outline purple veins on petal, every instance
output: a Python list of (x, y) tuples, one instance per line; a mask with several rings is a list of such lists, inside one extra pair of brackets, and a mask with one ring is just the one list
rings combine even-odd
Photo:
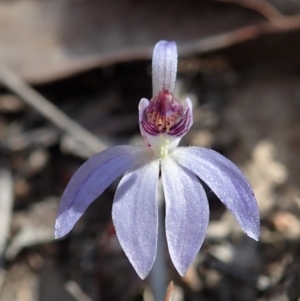
[(204, 181), (233, 214), (246, 234), (253, 239), (258, 240), (260, 231), (260, 222), (258, 206), (254, 195), (249, 183), (243, 174), (236, 165), (226, 158), (218, 153), (210, 149), (195, 147), (187, 147), (185, 148), (177, 148), (171, 155), (179, 164), (195, 174)]
[(159, 159), (126, 174), (120, 182), (115, 195), (112, 212), (112, 216), (116, 231), (117, 236), (122, 247), (125, 253), (138, 274), (143, 279), (147, 276), (153, 265), (156, 254), (158, 225), (158, 212), (156, 196), (159, 177)]
[(203, 188), (197, 177), (193, 173), (178, 165), (170, 155), (162, 161), (162, 179), (166, 205), (166, 233), (169, 252), (173, 263), (180, 275), (184, 275), (198, 252), (203, 242), (209, 220), (209, 209), (207, 197)]
[(55, 237), (58, 238), (64, 236), (69, 232), (91, 203), (117, 178), (127, 171), (138, 167), (147, 160), (149, 160), (149, 150), (145, 147), (123, 146), (115, 146), (95, 155), (84, 163), (74, 174), (68, 184), (64, 192), (61, 200), (55, 225)]
[[(153, 102), (160, 101), (159, 99), (152, 99), (150, 103), (146, 108), (143, 115), (140, 116), (140, 123), (146, 133), (152, 135), (157, 135), (161, 133), (165, 133), (169, 135), (179, 137), (185, 135), (191, 126), (193, 122), (192, 109), (192, 103), (188, 97), (186, 100), (186, 107), (183, 112), (183, 107), (180, 103), (181, 108), (181, 112), (171, 111), (170, 116), (165, 115), (165, 116), (158, 111), (154, 109)], [(146, 101), (142, 98), (141, 104), (146, 103)], [(173, 96), (169, 97), (172, 98)]]
[(178, 123), (178, 121), (182, 119), (182, 116), (184, 112), (184, 109), (180, 101), (175, 98), (172, 93), (167, 90), (161, 91), (151, 99), (150, 103), (144, 113), (144, 120), (150, 125), (158, 130), (158, 132), (164, 132), (168, 133), (171, 128)]
[(189, 130), (193, 123), (193, 119), (192, 106), (191, 100), (188, 98), (186, 100), (186, 106), (185, 111), (182, 117), (179, 122), (172, 127), (171, 126), (169, 133), (167, 134), (174, 136), (182, 136), (186, 134)]

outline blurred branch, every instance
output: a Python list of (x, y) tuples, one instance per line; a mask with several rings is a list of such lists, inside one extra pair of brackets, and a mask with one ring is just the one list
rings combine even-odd
[(13, 182), (11, 173), (9, 169), (0, 166), (0, 219), (1, 223), (0, 232), (0, 256), (2, 256), (7, 240), (10, 227), (11, 215), (12, 208), (13, 204)]
[(269, 3), (263, 0), (215, 0), (215, 1), (235, 4), (252, 10), (255, 11), (263, 16), (270, 21), (272, 21), (278, 18), (283, 17), (282, 13)]
[(77, 283), (73, 281), (68, 281), (65, 285), (66, 290), (74, 297), (76, 301), (92, 301), (92, 300), (88, 295), (84, 293)]
[(79, 140), (82, 144), (90, 149), (92, 153), (90, 154), (96, 153), (108, 147), (105, 143), (101, 141), (91, 133), (69, 117), (60, 110), (47, 99), (35, 90), (10, 70), (4, 66), (0, 64), (0, 81), (8, 88), (45, 117), (55, 124), (57, 126), (64, 131), (68, 133), (78, 141)]
[(169, 286), (168, 284), (166, 295), (164, 301), (171, 301), (172, 299), (174, 288), (174, 286), (173, 281), (170, 281)]
[(240, 43), (255, 39), (263, 35), (268, 34), (272, 34), (291, 31), (295, 30), (300, 29), (300, 15), (289, 17), (281, 17), (271, 22), (269, 21), (264, 21), (257, 24), (248, 26), (225, 33), (220, 34), (213, 36), (201, 39), (195, 42), (193, 42), (181, 47), (180, 48), (181, 53), (185, 55), (196, 54), (194, 53), (201, 54), (217, 51)]
[(6, 245), (9, 234), (11, 219), (12, 210), (14, 198), (13, 191), (13, 181), (11, 171), (7, 168), (1, 165), (0, 168), (0, 219), (1, 223), (0, 232), (0, 289), (1, 289), (5, 278), (6, 272), (3, 266), (3, 255)]

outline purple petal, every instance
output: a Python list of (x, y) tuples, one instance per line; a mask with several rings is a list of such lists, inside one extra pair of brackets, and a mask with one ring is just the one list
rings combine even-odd
[(166, 234), (170, 255), (173, 262), (180, 275), (184, 275), (198, 252), (203, 242), (209, 220), (209, 210), (208, 201), (204, 189), (196, 176), (180, 166), (169, 156), (162, 161), (162, 179), (165, 197), (166, 207)]
[(191, 147), (187, 148), (179, 148), (174, 151), (172, 155), (178, 163), (194, 173), (205, 182), (234, 215), (244, 231), (248, 236), (258, 241), (260, 230), (260, 222), (258, 206), (254, 195), (249, 183), (243, 174), (236, 165), (226, 158), (213, 150), (195, 147)]
[(84, 163), (75, 173), (72, 177), (65, 190), (62, 197), (55, 226), (55, 237), (58, 238), (67, 234), (92, 202), (116, 179), (125, 172), (141, 165), (149, 156), (149, 152), (145, 147), (123, 146), (115, 146), (104, 151), (94, 156)]
[(174, 93), (175, 87), (176, 76), (177, 68), (177, 47), (175, 42), (163, 41), (159, 41), (154, 47), (152, 63), (152, 70), (153, 76), (152, 74), (153, 90), (153, 96), (157, 95), (160, 91), (167, 90), (172, 93)]
[(151, 269), (156, 255), (157, 240), (158, 222), (158, 212), (156, 196), (157, 192), (157, 187), (159, 176), (159, 160), (155, 160), (147, 165), (126, 174), (120, 182), (115, 195), (112, 212), (112, 216), (116, 231), (117, 236), (124, 251), (137, 273), (143, 279), (146, 277)]

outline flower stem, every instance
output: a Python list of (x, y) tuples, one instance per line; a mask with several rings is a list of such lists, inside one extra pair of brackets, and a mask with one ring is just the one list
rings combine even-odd
[(149, 279), (150, 285), (153, 295), (153, 301), (160, 301), (164, 300), (166, 290), (168, 281), (167, 280), (167, 265), (165, 256), (166, 252), (166, 242), (164, 220), (165, 219), (164, 212), (164, 197), (162, 183), (163, 182), (159, 181), (158, 190), (158, 210), (159, 214), (158, 233), (157, 252), (155, 261), (151, 271), (149, 275)]

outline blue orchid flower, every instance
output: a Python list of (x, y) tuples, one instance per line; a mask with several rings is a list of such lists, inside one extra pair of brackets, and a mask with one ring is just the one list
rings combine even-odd
[(112, 210), (112, 217), (118, 239), (125, 253), (139, 276), (144, 279), (151, 269), (156, 256), (158, 228), (158, 214), (157, 193), (158, 183), (161, 177), (165, 197), (166, 211), (165, 223), (167, 243), (171, 259), (180, 275), (184, 275), (194, 259), (203, 242), (209, 221), (209, 207), (207, 197), (199, 179), (203, 180), (233, 214), (246, 234), (253, 239), (258, 240), (260, 229), (260, 223), (258, 206), (250, 185), (238, 167), (225, 157), (210, 149), (195, 147), (177, 147), (182, 137), (187, 133), (193, 122), (191, 101), (187, 98), (184, 105), (174, 97), (177, 68), (177, 48), (175, 42), (161, 41), (155, 45), (152, 64), (153, 74), (153, 96), (151, 100), (141, 99), (139, 106), (139, 123), (141, 133), (147, 146), (116, 146), (105, 150), (86, 161), (73, 175), (62, 196), (55, 227), (55, 237), (59, 238), (67, 234), (89, 206), (114, 180), (124, 174), (115, 193)]

